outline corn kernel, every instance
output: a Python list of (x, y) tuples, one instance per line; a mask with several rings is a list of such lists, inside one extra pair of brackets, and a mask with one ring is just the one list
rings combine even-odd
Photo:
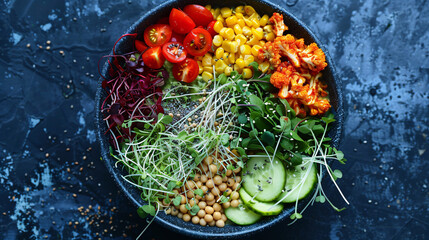
[(241, 34), (242, 34), (242, 29), (239, 24), (235, 24), (233, 27), (233, 29), (236, 35)]
[(236, 60), (235, 58), (235, 54), (231, 53), (230, 55), (229, 53), (227, 60), (228, 60), (228, 64), (234, 64)]
[(244, 26), (242, 29), (243, 34), (246, 36), (246, 37), (251, 35), (252, 34), (252, 30), (247, 26)]
[(235, 36), (234, 30), (232, 28), (228, 28), (226, 29), (224, 34), (226, 35), (223, 37), (229, 40), (234, 40)]
[(251, 54), (251, 47), (248, 45), (241, 45), (240, 48), (240, 53), (243, 55), (247, 55)]
[(244, 19), (240, 18), (237, 20), (237, 22), (240, 26), (242, 29), (245, 25), (246, 26)]
[(212, 8), (211, 5), (206, 5), (205, 8), (209, 10), (213, 9)]
[(203, 71), (203, 67), (201, 61), (197, 61), (197, 63), (199, 67), (199, 73), (200, 75)]
[(209, 72), (205, 71), (202, 73), (202, 79), (207, 82), (208, 81), (211, 79), (213, 79), (213, 74)]
[(218, 15), (216, 19), (218, 21), (222, 22), (224, 24), (225, 23), (225, 19), (220, 15)]
[(224, 49), (221, 47), (220, 47), (216, 49), (215, 56), (217, 59), (221, 59), (223, 57)]
[(229, 40), (224, 40), (222, 43), (222, 48), (225, 50), (223, 51), (230, 52), (231, 46), (231, 41)]
[(254, 45), (251, 50), (252, 55), (256, 57), (258, 56), (259, 52), (259, 51), (262, 47), (258, 45)]
[(235, 8), (235, 12), (238, 13), (244, 13), (244, 6), (238, 6)]
[(260, 26), (259, 20), (257, 18), (253, 18), (251, 21), (252, 23), (252, 27), (255, 28), (259, 28)]
[(236, 16), (232, 15), (233, 16), (228, 17), (225, 21), (228, 27), (230, 27), (234, 26), (237, 22), (238, 20)]
[(203, 73), (204, 71), (209, 72), (213, 72), (213, 70), (212, 66), (203, 66)]
[(242, 13), (235, 13), (235, 15), (237, 18), (238, 19), (243, 19), (244, 17)]
[(252, 36), (250, 40), (246, 42), (250, 45), (255, 45), (259, 44), (259, 39), (254, 36)]
[(231, 41), (231, 47), (230, 51), (231, 53), (235, 53), (239, 51), (238, 50), (239, 45), (237, 41)]
[(273, 28), (272, 25), (267, 25), (263, 27), (264, 31), (269, 32), (267, 33), (273, 32)]
[(262, 27), (263, 27), (267, 24), (269, 20), (269, 16), (265, 14), (264, 16), (263, 14), (263, 16), (260, 20), (259, 22)]
[(244, 63), (246, 67), (247, 66), (254, 61), (254, 56), (252, 55), (245, 55), (243, 61), (244, 59)]
[(266, 43), (266, 41), (262, 40), (261, 41), (260, 39), (259, 44), (262, 48)]
[(269, 41), (274, 41), (275, 37), (274, 33), (273, 32), (269, 32), (266, 36), (266, 40)]
[(228, 52), (224, 52), (223, 57), (221, 57), (225, 60), (228, 59), (229, 55), (229, 53)]
[(259, 40), (261, 40), (262, 39), (264, 35), (263, 33), (263, 29), (259, 27), (255, 29), (255, 28), (252, 29), (252, 33), (254, 37), (255, 37)]
[(246, 26), (251, 27), (252, 27), (253, 23), (252, 22), (249, 18), (244, 18), (244, 23), (245, 21)]
[(235, 40), (240, 44), (238, 45), (242, 45), (247, 42), (247, 38), (242, 34), (238, 34), (235, 36)]
[(218, 35), (215, 35), (212, 42), (214, 46), (215, 45), (217, 47), (221, 46), (223, 41), (223, 40), (222, 36)]
[(236, 71), (241, 74), (243, 69), (243, 68), (238, 67), (237, 63), (236, 65), (235, 63), (233, 67), (234, 71)]
[(237, 59), (236, 58), (235, 65), (236, 65), (241, 69), (243, 69), (245, 65), (244, 60), (241, 58)]
[(220, 33), (221, 29), (224, 27), (222, 22), (220, 21), (216, 21), (216, 22), (213, 27), (213, 29), (216, 31), (214, 32)]
[(216, 8), (215, 10), (214, 8), (214, 11), (213, 15), (214, 19), (218, 19), (217, 18), (220, 14), (220, 8)]
[(261, 63), (260, 63), (258, 68), (264, 73), (267, 72), (270, 66), (270, 63), (266, 61), (265, 61)]
[(225, 40), (226, 38), (226, 33), (224, 32), (228, 29), (225, 27), (224, 27), (220, 30), (219, 35), (221, 35)]
[(252, 70), (248, 68), (244, 68), (243, 71), (242, 76), (243, 74), (243, 78), (247, 79), (251, 78), (253, 74), (252, 75)]
[(256, 12), (254, 8), (251, 6), (248, 5), (244, 7), (244, 11), (246, 14), (246, 15), (250, 16), (254, 13)]
[(221, 60), (217, 60), (215, 64), (215, 69), (217, 73), (223, 73), (225, 69), (227, 66), (224, 61), (220, 59)]
[(205, 66), (211, 66), (212, 64), (212, 56), (209, 54), (205, 54), (202, 60), (202, 65)]
[(225, 7), (220, 10), (220, 11), (223, 18), (227, 18), (231, 16), (232, 14), (232, 10), (229, 8)]
[(224, 72), (226, 76), (230, 76), (232, 71), (233, 71), (233, 68), (229, 66), (227, 66), (224, 71)]

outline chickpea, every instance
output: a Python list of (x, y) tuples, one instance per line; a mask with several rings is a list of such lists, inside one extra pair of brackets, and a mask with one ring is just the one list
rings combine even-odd
[(217, 175), (213, 178), (214, 184), (219, 185), (222, 183), (222, 177), (218, 175)]
[(198, 204), (198, 205), (200, 209), (204, 209), (207, 205), (205, 201), (200, 201)]
[(208, 172), (209, 168), (207, 164), (203, 163), (204, 164), (200, 164), (200, 167), (201, 171), (205, 173)]
[(193, 180), (196, 182), (198, 182), (200, 180), (201, 176), (201, 174), (197, 173), (196, 173)]
[(235, 184), (235, 180), (233, 178), (229, 178), (227, 181), (228, 188), (229, 187), (231, 187)]
[(213, 214), (214, 210), (212, 207), (208, 206), (205, 208), (206, 215), (207, 214)]
[(187, 181), (186, 184), (186, 188), (189, 190), (193, 190), (195, 187), (195, 183), (192, 181)]
[(182, 218), (185, 222), (189, 222), (191, 220), (191, 216), (188, 214), (184, 214)]
[(208, 201), (207, 204), (210, 206), (214, 205), (216, 202), (216, 201), (214, 198), (212, 201)]
[(218, 187), (214, 187), (213, 189), (212, 187), (211, 193), (215, 196), (219, 196), (220, 195), (220, 191)]
[(212, 175), (213, 173), (213, 175), (217, 173), (218, 169), (216, 165), (212, 164), (210, 164), (209, 169), (211, 173)]
[(232, 172), (232, 170), (228, 169), (226, 172), (226, 176), (228, 177), (231, 176)]
[(208, 187), (204, 185), (200, 188), (202, 189), (204, 194), (207, 193), (208, 189)]
[(229, 188), (227, 188), (224, 192), (225, 195), (228, 196), (232, 193), (232, 190)]
[(181, 197), (181, 202), (179, 203), (184, 204), (186, 203), (186, 199), (184, 195), (180, 195)]
[(170, 212), (172, 211), (171, 208), (167, 208), (165, 211), (165, 212), (167, 215), (172, 213)]
[(192, 216), (192, 223), (197, 224), (200, 222), (200, 218), (198, 216), (194, 216), (193, 218)]
[(241, 167), (238, 167), (232, 171), (236, 174), (240, 172), (241, 171)]
[(208, 223), (213, 221), (213, 216), (211, 214), (206, 214), (204, 217), (204, 219), (207, 223), (208, 221)]
[(222, 219), (225, 223), (227, 220), (227, 219), (226, 215), (222, 213), (221, 221)]
[(239, 199), (239, 193), (235, 191), (231, 193), (231, 198), (232, 200), (236, 200)]
[(218, 187), (221, 192), (224, 192), (227, 188), (227, 184), (225, 183), (223, 183), (218, 186)]
[(240, 186), (240, 183), (236, 182), (232, 188), (234, 190), (238, 190)]
[(173, 191), (174, 195), (178, 195), (179, 194), (179, 190), (177, 189), (173, 189)]
[(179, 212), (177, 216), (178, 218), (182, 219), (183, 217), (183, 213), (181, 213)]
[(215, 203), (213, 206), (214, 211), (217, 212), (221, 211), (222, 208), (220, 204), (219, 203)]
[(220, 228), (224, 227), (225, 226), (225, 222), (221, 219), (222, 220), (217, 220), (216, 222), (216, 226)]
[(201, 181), (197, 181), (196, 184), (196, 185), (199, 189), (200, 187), (201, 189), (202, 183)]
[(188, 202), (191, 207), (194, 207), (192, 206), (196, 205), (196, 201), (194, 199), (190, 199), (192, 200), (188, 200), (190, 201)]
[(162, 205), (167, 206), (170, 204), (168, 202), (167, 204), (167, 199), (163, 199), (162, 201)]
[(214, 159), (210, 156), (208, 156), (203, 160), (203, 164), (204, 163), (208, 165), (212, 164), (213, 160)]
[(200, 219), (199, 224), (202, 226), (206, 226), (207, 225), (207, 221), (206, 223), (205, 219), (201, 218), (203, 219)]
[(181, 213), (187, 213), (188, 209), (187, 209), (185, 204), (181, 204), (183, 205), (180, 205), (179, 209)]
[(230, 202), (226, 202), (222, 204), (222, 206), (225, 210), (226, 209), (230, 207)]
[(216, 221), (221, 219), (221, 213), (217, 211), (213, 213), (213, 219)]
[(173, 208), (171, 211), (171, 215), (173, 216), (177, 216), (179, 212), (176, 208)]
[(201, 218), (203, 218), (206, 214), (206, 212), (202, 209), (198, 211), (197, 216)]
[(211, 179), (210, 179), (206, 182), (206, 186), (211, 189), (212, 188), (214, 187), (214, 181)]
[(187, 199), (188, 197), (190, 199), (195, 197), (194, 193), (192, 192), (194, 191), (190, 191), (186, 192)]
[(208, 225), (213, 227), (214, 225), (215, 227), (216, 222), (214, 221), (210, 222), (209, 221)]
[(195, 199), (200, 200), (203, 198), (199, 195), (197, 195), (196, 194)]
[(220, 172), (224, 170), (224, 165), (221, 164), (218, 169), (219, 173)]
[(241, 179), (242, 181), (241, 176), (235, 176), (235, 180), (237, 183), (241, 183)]
[(205, 197), (207, 203), (208, 202), (214, 200), (214, 195), (212, 193), (208, 193)]
[(202, 183), (206, 183), (208, 179), (209, 178), (205, 175), (201, 175), (201, 181)]
[(222, 179), (223, 184), (224, 183), (227, 182), (228, 178), (227, 176), (223, 176)]
[(231, 203), (231, 207), (235, 207), (233, 208), (238, 207), (239, 203), (239, 201), (237, 200), (232, 200)]

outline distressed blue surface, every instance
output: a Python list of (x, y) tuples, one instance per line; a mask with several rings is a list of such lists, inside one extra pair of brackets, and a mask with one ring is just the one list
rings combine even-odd
[[(109, 239), (122, 239), (124, 234), (134, 239), (147, 224), (136, 216), (135, 209), (118, 190), (100, 160), (99, 148), (95, 139), (94, 102), (98, 76), (97, 63), (99, 57), (109, 52), (113, 42), (148, 9), (157, 5), (163, 1), (56, 1), (7, 0), (1, 3), (0, 78), (0, 178), (0, 239), (93, 239), (99, 236)], [(428, 149), (429, 89), (429, 4), (425, 1), (278, 1), (272, 1), (280, 4), (308, 25), (328, 49), (342, 79), (346, 105), (345, 137), (341, 147), (349, 162), (343, 166), (335, 166), (343, 171), (344, 176), (339, 183), (351, 204), (344, 212), (337, 213), (326, 204), (317, 204), (306, 211), (303, 219), (291, 226), (279, 225), (262, 234), (255, 235), (255, 239), (272, 238), (308, 239), (429, 239), (429, 153)], [(144, 235), (144, 239), (181, 239), (159, 225), (152, 225)], [(328, 182), (325, 187), (334, 202), (341, 206), (344, 202)], [(90, 204), (92, 208), (85, 217), (77, 208), (88, 209)]]

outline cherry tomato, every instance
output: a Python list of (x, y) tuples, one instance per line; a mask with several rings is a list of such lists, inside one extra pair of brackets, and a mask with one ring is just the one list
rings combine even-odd
[(194, 4), (192, 4), (184, 7), (183, 11), (192, 19), (197, 26), (200, 26), (207, 27), (210, 22), (214, 20), (214, 18), (212, 14), (208, 9), (203, 6)]
[(164, 56), (169, 62), (176, 63), (180, 62), (186, 59), (186, 51), (181, 43), (177, 42), (171, 42), (164, 44), (162, 48), (162, 52)]
[(198, 64), (194, 59), (188, 58), (183, 61), (179, 63), (174, 64), (172, 69), (173, 75), (176, 80), (188, 83), (193, 82), (197, 77), (199, 73), (199, 68)]
[(162, 53), (161, 46), (156, 46), (158, 47), (152, 47), (146, 50), (143, 54), (142, 58), (145, 65), (146, 66), (153, 69), (158, 69), (162, 67), (165, 61), (165, 58)]
[(160, 24), (169, 24), (169, 18), (167, 17), (165, 17), (160, 19), (155, 23)]
[(192, 19), (185, 13), (182, 11), (175, 8), (174, 7), (170, 13), (169, 22), (171, 27), (176, 33), (183, 34), (189, 33), (196, 26)]
[(173, 33), (170, 41), (172, 42), (176, 42), (183, 43), (183, 41), (185, 37), (184, 35), (178, 34), (174, 32)]
[(171, 27), (169, 25), (165, 24), (155, 24), (146, 28), (144, 32), (144, 40), (149, 47), (161, 46), (165, 43), (169, 41), (171, 39), (172, 31)]
[(139, 40), (135, 40), (135, 46), (137, 50), (141, 53), (145, 51), (148, 48), (144, 42)]
[(213, 39), (216, 34), (217, 36), (217, 34), (214, 29), (214, 24), (215, 26), (216, 21), (211, 21), (208, 25), (206, 29), (210, 34), (212, 37)]
[(185, 48), (189, 54), (193, 55), (194, 56), (202, 56), (209, 51), (212, 45), (212, 38), (209, 32), (206, 30), (202, 28), (195, 28), (188, 34), (186, 36), (183, 43)]

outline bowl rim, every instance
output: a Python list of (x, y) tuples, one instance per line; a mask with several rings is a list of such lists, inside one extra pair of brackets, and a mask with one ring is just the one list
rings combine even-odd
[[(316, 36), (310, 28), (293, 14), (284, 8), (267, 0), (255, 0), (261, 3), (267, 5), (271, 8), (281, 11), (303, 28), (313, 39), (324, 52), (333, 80), (335, 90), (337, 94), (337, 104), (336, 117), (336, 131), (335, 138), (331, 145), (338, 147), (342, 138), (344, 116), (343, 107), (343, 96), (341, 87), (341, 78), (339, 78), (335, 67), (327, 49), (321, 41)], [(285, 208), (282, 213), (265, 222), (262, 224), (232, 232), (228, 232), (228, 237), (222, 233), (202, 232), (183, 228), (168, 221), (159, 216), (155, 216), (155, 222), (167, 227), (176, 232), (193, 237), (202, 237), (207, 239), (219, 237), (226, 238), (232, 238), (243, 237), (263, 230), (273, 226), (286, 219), (294, 208)], [(109, 148), (107, 150), (102, 142), (105, 137), (101, 124), (102, 116), (100, 109), (102, 89), (100, 80), (97, 87), (96, 98), (96, 113), (97, 141), (100, 145), (101, 157), (109, 172), (113, 177), (116, 183), (125, 194), (130, 201), (138, 208), (143, 200), (139, 201), (128, 189), (129, 186), (118, 176), (114, 161), (109, 154)], [(142, 16), (132, 25), (127, 29), (126, 33), (131, 33), (147, 18), (152, 14), (162, 9), (179, 1), (175, 0), (169, 0), (148, 11)], [(106, 72), (108, 67), (107, 61), (101, 72)], [(298, 202), (301, 205), (308, 201), (308, 197), (306, 200)], [(243, 3), (248, 2), (244, 0)]]

